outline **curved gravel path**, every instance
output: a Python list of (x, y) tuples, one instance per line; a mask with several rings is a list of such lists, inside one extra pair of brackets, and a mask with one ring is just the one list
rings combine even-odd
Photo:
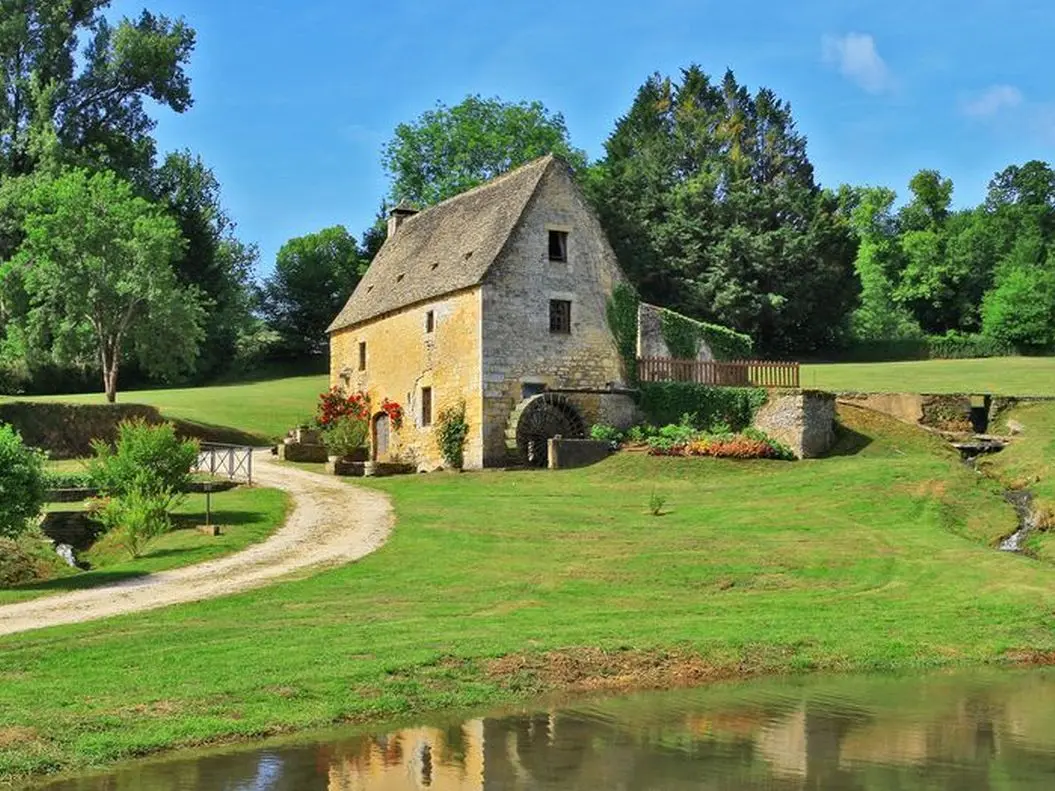
[(132, 579), (115, 584), (0, 606), (0, 635), (103, 618), (175, 604), (213, 598), (268, 584), (296, 571), (354, 561), (378, 549), (386, 541), (393, 524), (392, 508), (385, 494), (347, 484), (339, 479), (276, 464), (267, 450), (254, 453), (255, 484), (283, 489), (291, 495), (294, 504), (284, 526), (268, 539), (241, 552), (212, 561)]

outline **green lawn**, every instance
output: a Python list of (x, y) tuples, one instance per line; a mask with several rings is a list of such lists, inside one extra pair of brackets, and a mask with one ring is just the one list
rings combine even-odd
[(1055, 357), (1009, 357), (965, 360), (936, 360), (878, 363), (809, 364), (802, 367), (801, 382), (803, 387), (834, 391), (940, 393), (950, 392), (985, 393), (1009, 395), (1055, 395)]
[[(398, 525), (387, 546), (358, 563), (237, 596), (0, 639), (0, 747), (0, 777), (78, 768), (172, 747), (263, 735), (341, 722), (411, 717), (427, 710), (504, 704), (555, 690), (667, 685), (762, 672), (928, 667), (959, 663), (1004, 661), (1024, 650), (1055, 651), (1055, 568), (1037, 561), (994, 551), (992, 544), (1015, 528), (1015, 517), (992, 483), (961, 464), (953, 451), (916, 429), (850, 408), (839, 456), (798, 463), (662, 458), (623, 453), (589, 469), (405, 476), (368, 483), (394, 496)], [(649, 516), (648, 501), (653, 490), (667, 498), (666, 515)]]
[[(290, 428), (314, 415), (318, 394), (328, 388), (328, 375), (313, 375), (265, 381), (194, 388), (118, 392), (118, 402), (154, 405), (166, 416), (216, 426), (230, 427), (257, 436), (263, 443), (281, 436)], [(75, 403), (106, 403), (102, 393), (80, 395), (18, 397), (27, 401), (59, 401)]]
[[(81, 556), (92, 565), (91, 571), (77, 572), (52, 580), (0, 590), (0, 605), (65, 591), (94, 587), (122, 579), (206, 561), (235, 552), (265, 539), (283, 524), (290, 499), (281, 490), (257, 487), (240, 487), (232, 490), (212, 494), (212, 522), (223, 526), (221, 536), (208, 536), (195, 529), (196, 524), (204, 524), (204, 494), (191, 494), (175, 510), (176, 529), (150, 544), (146, 554), (135, 560), (108, 535)], [(83, 507), (81, 503), (52, 504), (49, 510), (78, 510)]]

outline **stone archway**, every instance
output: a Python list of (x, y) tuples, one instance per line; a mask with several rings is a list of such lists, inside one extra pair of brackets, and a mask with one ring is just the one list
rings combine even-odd
[(578, 410), (563, 394), (547, 392), (527, 398), (516, 407), (511, 415), (507, 428), (507, 447), (511, 455), (529, 466), (544, 467), (548, 465), (548, 440), (557, 436), (568, 438), (584, 438), (586, 434), (586, 424)]

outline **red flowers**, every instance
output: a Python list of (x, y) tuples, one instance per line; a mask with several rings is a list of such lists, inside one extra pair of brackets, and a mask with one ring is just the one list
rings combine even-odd
[(324, 428), (329, 427), (342, 417), (350, 416), (358, 420), (368, 420), (370, 413), (369, 396), (361, 392), (345, 395), (342, 389), (335, 386), (328, 391), (320, 394), (316, 418), (318, 425)]
[(393, 427), (397, 429), (401, 427), (403, 416), (403, 408), (397, 403), (385, 398), (380, 405), (381, 410), (387, 415)]

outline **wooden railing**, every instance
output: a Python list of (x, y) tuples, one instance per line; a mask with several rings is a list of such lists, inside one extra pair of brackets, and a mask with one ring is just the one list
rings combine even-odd
[(742, 386), (798, 388), (800, 384), (800, 368), (798, 362), (743, 360), (722, 362), (678, 359), (658, 357), (638, 358), (638, 379), (642, 382), (660, 382), (669, 381), (686, 382), (714, 386)]

